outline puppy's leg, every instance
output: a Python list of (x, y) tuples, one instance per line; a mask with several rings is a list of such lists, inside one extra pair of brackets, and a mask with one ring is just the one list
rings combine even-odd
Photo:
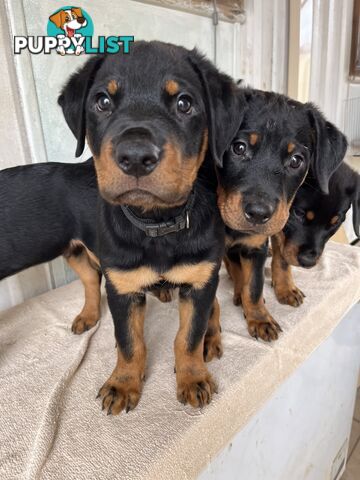
[(135, 408), (139, 401), (145, 376), (146, 349), (143, 332), (144, 328), (145, 306), (145, 295), (141, 293), (137, 294), (125, 295), (118, 294), (108, 279), (106, 285), (109, 305), (113, 318), (115, 330), (115, 336), (117, 344), (117, 362), (114, 370), (110, 377), (100, 389), (99, 394), (102, 400), (102, 408), (106, 410), (108, 414), (118, 415), (123, 409), (127, 412)]
[(204, 358), (206, 362), (211, 361), (214, 357), (220, 359), (223, 353), (223, 350), (221, 340), (220, 308), (217, 298), (215, 298), (212, 308), (204, 341)]
[(194, 407), (202, 407), (210, 402), (213, 394), (216, 390), (216, 385), (206, 367), (204, 360), (204, 338), (211, 312), (211, 308), (214, 303), (216, 290), (218, 282), (218, 275), (216, 271), (204, 288), (198, 289), (187, 286), (180, 287), (179, 298), (180, 326), (174, 343), (177, 386), (177, 397), (180, 402), (184, 404), (188, 403)]
[(290, 305), (294, 307), (300, 306), (303, 302), (305, 295), (295, 284), (292, 277), (291, 267), (283, 257), (282, 258), (280, 247), (279, 240), (276, 236), (271, 237), (272, 249), (272, 262), (271, 266), (272, 272), (272, 284), (274, 288), (276, 297), (280, 303)]
[(243, 285), (241, 294), (244, 313), (248, 326), (248, 330), (251, 336), (257, 338), (259, 337), (265, 341), (269, 341), (276, 340), (281, 329), (277, 322), (273, 318), (265, 307), (263, 296), (264, 276), (264, 266), (267, 255), (267, 246), (265, 243), (263, 247), (254, 249), (246, 254), (241, 252), (241, 261)]
[(101, 279), (101, 273), (93, 267), (85, 250), (82, 250), (78, 255), (73, 254), (65, 258), (69, 265), (78, 275), (84, 285), (85, 293), (85, 301), (84, 306), (80, 314), (74, 319), (72, 326), (73, 333), (80, 334), (96, 325), (100, 317), (100, 307), (101, 293), (100, 289)]
[(234, 285), (234, 289), (233, 302), (236, 307), (242, 304), (241, 295), (243, 282), (242, 277), (242, 273), (240, 259), (239, 254), (232, 252), (230, 256), (225, 255), (224, 260), (229, 275), (232, 280)]

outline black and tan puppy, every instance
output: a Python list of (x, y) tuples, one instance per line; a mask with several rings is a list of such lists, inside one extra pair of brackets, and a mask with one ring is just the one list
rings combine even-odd
[(50, 163), (29, 165), (5, 169), (0, 174), (0, 280), (32, 266), (52, 260), (63, 254), (69, 264), (79, 276), (85, 287), (85, 306), (72, 324), (73, 333), (82, 333), (96, 324), (100, 315), (100, 286), (101, 276), (97, 259), (90, 253), (96, 251), (96, 210), (98, 193), (93, 159), (86, 162), (75, 164)]
[(330, 178), (328, 190), (328, 194), (322, 193), (315, 178), (309, 175), (297, 193), (292, 206), (289, 219), (281, 233), (272, 237), (272, 280), (276, 296), (280, 303), (291, 305), (297, 307), (303, 303), (304, 294), (296, 286), (292, 278), (291, 265), (310, 268), (316, 265), (322, 254), (327, 241), (334, 235), (344, 221), (347, 212), (352, 205), (353, 225), (355, 233), (359, 238), (360, 210), (360, 176), (343, 162)]
[(323, 191), (327, 191), (329, 178), (343, 159), (346, 148), (346, 139), (332, 124), (328, 123), (316, 108), (311, 104), (302, 104), (279, 94), (249, 90), (245, 90), (241, 95), (245, 94), (247, 101), (247, 109), (238, 132), (233, 141), (230, 149), (226, 151), (223, 161), (223, 167), (218, 169), (219, 184), (218, 191), (218, 202), (222, 217), (227, 226), (226, 233), (226, 253), (225, 262), (229, 273), (234, 282), (234, 304), (242, 304), (250, 335), (268, 341), (276, 339), (281, 328), (266, 309), (263, 298), (264, 268), (268, 247), (268, 237), (281, 231), (288, 220), (289, 210), (295, 195), (310, 168)]
[(98, 248), (96, 252), (106, 279), (107, 296), (115, 327), (118, 357), (115, 369), (100, 391), (103, 407), (110, 413), (117, 414), (135, 408), (140, 398), (145, 372), (146, 349), (143, 334), (146, 291), (154, 288), (179, 286), (180, 327), (175, 340), (175, 358), (178, 400), (196, 406), (201, 406), (210, 402), (215, 384), (204, 363), (203, 354), (205, 333), (209, 322), (216, 324), (219, 311), (215, 296), (218, 280), (218, 272), (223, 252), (224, 228), (216, 204), (216, 186), (211, 181), (214, 156), (219, 163), (240, 122), (239, 98), (235, 94), (234, 84), (230, 78), (221, 74), (197, 52), (158, 42), (139, 42), (134, 44), (130, 54), (95, 57), (70, 79), (59, 98), (66, 119), (78, 142), (77, 155), (82, 152), (86, 137), (94, 157), (100, 196), (98, 214)]

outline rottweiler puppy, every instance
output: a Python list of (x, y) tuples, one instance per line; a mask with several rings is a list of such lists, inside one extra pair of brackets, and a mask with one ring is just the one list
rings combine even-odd
[(322, 192), (317, 181), (313, 176), (309, 175), (297, 193), (290, 211), (290, 216), (283, 230), (271, 238), (272, 248), (272, 281), (276, 296), (280, 303), (286, 304), (296, 307), (303, 303), (304, 295), (302, 291), (296, 287), (292, 277), (291, 265), (311, 268), (319, 261), (326, 243), (336, 232), (344, 221), (347, 212), (352, 205), (353, 225), (355, 233), (359, 238), (360, 210), (360, 176), (343, 162), (331, 177), (327, 194)]
[(72, 332), (79, 334), (95, 325), (100, 315), (100, 289), (101, 275), (98, 261), (92, 252), (96, 251), (96, 209), (98, 195), (96, 177), (93, 160), (91, 159), (86, 162), (75, 164), (49, 163), (28, 165), (5, 169), (0, 172), (0, 280), (32, 266), (47, 262), (63, 254), (69, 264), (79, 276), (85, 286), (85, 305), (72, 324)]
[(99, 392), (103, 407), (110, 415), (133, 409), (140, 399), (145, 373), (146, 348), (143, 333), (147, 290), (159, 287), (179, 287), (180, 327), (174, 342), (178, 400), (196, 407), (208, 404), (217, 387), (205, 365), (203, 355), (205, 331), (213, 324), (218, 328), (219, 309), (215, 296), (224, 244), (224, 226), (217, 208), (213, 167), (214, 161), (220, 163), (239, 125), (241, 114), (240, 101), (233, 81), (195, 51), (159, 42), (136, 42), (129, 55), (120, 54), (94, 57), (72, 76), (59, 97), (66, 121), (77, 139), (77, 155), (81, 154), (86, 139), (93, 153), (100, 195), (98, 209), (96, 254), (106, 281), (107, 298), (114, 322), (118, 357), (114, 371)]
[(225, 153), (222, 167), (218, 167), (218, 203), (222, 217), (226, 225), (226, 250), (225, 263), (229, 273), (234, 282), (234, 305), (242, 304), (250, 335), (268, 341), (277, 339), (281, 328), (266, 309), (263, 298), (264, 266), (268, 249), (268, 237), (281, 231), (288, 220), (289, 210), (296, 193), (310, 169), (317, 180), (320, 189), (324, 192), (328, 192), (328, 182), (331, 175), (343, 159), (346, 149), (346, 139), (333, 125), (327, 122), (314, 105), (300, 103), (278, 94), (253, 90), (240, 91), (240, 95), (245, 95), (247, 106), (242, 122), (230, 148)]

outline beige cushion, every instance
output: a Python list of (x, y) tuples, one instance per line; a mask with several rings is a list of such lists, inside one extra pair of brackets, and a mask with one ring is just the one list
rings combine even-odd
[(210, 363), (209, 367), (219, 384), (219, 392), (208, 407), (201, 411), (179, 404), (175, 397), (175, 377), (173, 371), (173, 343), (178, 323), (177, 303), (161, 304), (154, 298), (149, 298), (147, 311), (146, 334), (148, 349), (147, 379), (140, 404), (135, 411), (115, 417), (105, 415), (95, 397), (99, 388), (110, 374), (115, 364), (115, 343), (112, 323), (104, 297), (102, 319), (99, 326), (78, 337), (70, 332), (71, 321), (81, 308), (83, 299), (82, 286), (78, 281), (29, 301), (0, 315), (0, 479), (90, 480), (95, 479), (176, 479), (194, 478), (201, 470), (262, 405), (285, 378), (289, 376), (334, 329), (344, 314), (360, 297), (360, 249), (330, 243), (320, 264), (312, 270), (294, 269), (296, 283), (307, 295), (304, 305), (297, 309), (277, 303), (267, 277), (265, 295), (268, 308), (284, 330), (278, 341), (270, 345), (250, 338), (240, 308), (232, 306), (232, 285), (223, 271), (219, 292), (222, 311), (224, 357)]

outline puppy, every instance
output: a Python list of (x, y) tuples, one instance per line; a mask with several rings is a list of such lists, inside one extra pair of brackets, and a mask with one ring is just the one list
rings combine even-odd
[(107, 297), (114, 322), (118, 357), (114, 371), (99, 392), (103, 407), (109, 413), (115, 414), (133, 409), (139, 403), (145, 374), (146, 350), (143, 334), (146, 292), (157, 287), (179, 287), (180, 328), (175, 340), (175, 358), (178, 400), (196, 407), (209, 403), (216, 386), (204, 363), (203, 354), (207, 326), (218, 325), (219, 308), (215, 296), (224, 244), (224, 228), (217, 208), (215, 187), (212, 181), (214, 161), (220, 163), (240, 123), (241, 111), (233, 80), (217, 71), (215, 67), (196, 52), (160, 42), (136, 42), (129, 55), (100, 56), (92, 58), (67, 83), (59, 99), (67, 122), (77, 139), (77, 156), (83, 151), (85, 136), (93, 153), (100, 195), (97, 221), (98, 245), (96, 253), (106, 280)]
[(91, 159), (86, 162), (75, 164), (50, 163), (29, 165), (5, 169), (0, 172), (0, 237), (0, 280), (35, 265), (50, 261), (61, 255), (65, 257), (68, 263), (80, 277), (85, 287), (85, 305), (72, 324), (72, 332), (79, 334), (95, 325), (100, 315), (100, 287), (101, 275), (98, 261), (92, 253), (96, 250), (96, 209), (98, 196), (96, 178), (93, 160)]
[(242, 304), (250, 335), (268, 341), (277, 339), (281, 328), (266, 309), (263, 298), (264, 268), (268, 247), (268, 237), (281, 231), (287, 222), (290, 208), (296, 193), (310, 169), (324, 193), (328, 192), (328, 183), (331, 175), (341, 162), (346, 150), (346, 138), (332, 125), (326, 120), (313, 104), (300, 104), (280, 94), (240, 89), (239, 95), (245, 95), (247, 105), (242, 122), (230, 148), (225, 153), (222, 166), (218, 167), (218, 203), (222, 217), (226, 225), (226, 250), (225, 263), (230, 276), (234, 282), (234, 305)]
[(347, 212), (352, 205), (353, 225), (355, 233), (359, 238), (360, 208), (360, 176), (343, 162), (330, 178), (328, 191), (327, 195), (322, 192), (315, 178), (309, 175), (297, 193), (291, 209), (289, 219), (282, 231), (271, 238), (272, 244), (272, 281), (276, 296), (280, 303), (291, 305), (297, 307), (303, 303), (304, 295), (296, 286), (293, 280), (290, 265), (300, 266), (306, 268), (311, 268), (319, 261), (327, 241), (334, 235), (344, 221)]

